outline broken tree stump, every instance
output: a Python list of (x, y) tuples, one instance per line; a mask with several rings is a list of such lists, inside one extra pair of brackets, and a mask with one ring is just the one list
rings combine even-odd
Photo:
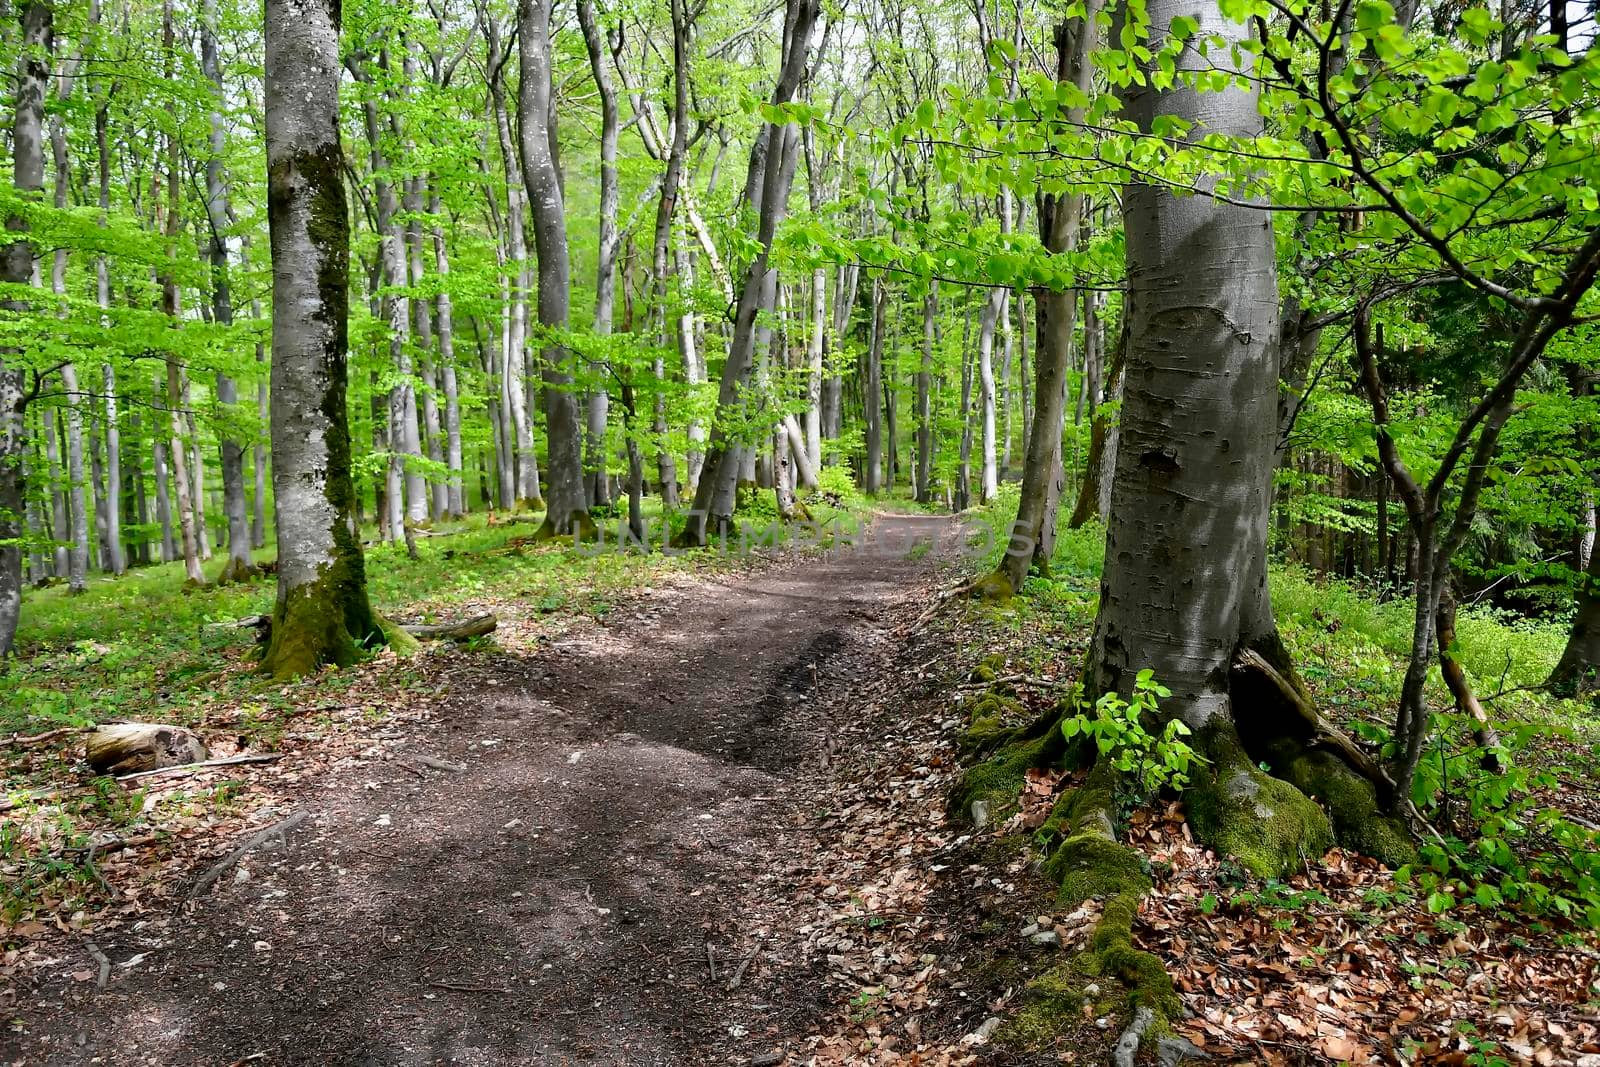
[(200, 762), (207, 758), (205, 746), (194, 733), (182, 727), (168, 724), (116, 723), (97, 727), (85, 741), (85, 758), (95, 773), (123, 775)]

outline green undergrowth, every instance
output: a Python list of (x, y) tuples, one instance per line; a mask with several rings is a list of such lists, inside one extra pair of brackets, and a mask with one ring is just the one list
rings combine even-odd
[[(1183, 801), (1196, 837), (1229, 854), (1246, 905), (1319, 857), (1337, 840), (1398, 870), (1384, 906), (1408, 901), (1434, 912), (1474, 907), (1500, 918), (1572, 931), (1600, 928), (1600, 852), (1595, 835), (1565, 814), (1600, 774), (1600, 718), (1593, 707), (1537, 692), (1568, 636), (1560, 622), (1523, 619), (1468, 603), (1460, 609), (1455, 654), (1490, 710), (1502, 742), (1499, 769), (1488, 769), (1469, 722), (1458, 717), (1435, 664), (1426, 695), (1435, 716), (1434, 738), (1419, 770), (1419, 808), (1441, 835), (1419, 846), (1397, 821), (1383, 817), (1375, 789), (1327, 751), (1287, 740), (1246, 755), (1233, 732), (1191, 739), (1201, 757)], [(1139, 951), (1127, 932), (1151, 878), (1143, 856), (1119, 842), (1117, 821), (1127, 815), (1128, 800), (1091, 776), (1063, 795), (1043, 826), (1026, 838), (1067, 905), (1093, 898), (1105, 909), (1088, 945), (1029, 982), (1018, 1011), (1001, 1029), (999, 1038), (1017, 1047), (1044, 1047), (1091, 1009), (1097, 1016), (1145, 1003), (1169, 1020), (1177, 1002), (1158, 960)], [(1273, 600), (1283, 642), (1316, 705), (1383, 758), (1408, 656), (1413, 619), (1409, 600), (1384, 598), (1358, 583), (1325, 579), (1293, 566), (1272, 566)], [(974, 680), (1040, 676), (1071, 683), (1086, 656), (1098, 600), (1104, 529), (1093, 526), (1061, 533), (1048, 578), (1029, 578), (1022, 595), (1001, 603), (969, 601), (968, 620), (982, 627), (986, 657)], [(1026, 681), (972, 693), (962, 702), (968, 725), (959, 745), (968, 767), (952, 797), (952, 814), (970, 817), (972, 801), (982, 800), (995, 826), (1016, 811), (1030, 766), (1073, 766), (1048, 748), (1017, 708), (1030, 700)], [(974, 511), (989, 555), (973, 561), (972, 574), (981, 576), (996, 567), (1017, 502), (1008, 486), (996, 504)]]
[[(282, 686), (235, 668), (252, 656), (252, 631), (211, 625), (273, 611), (277, 585), (270, 575), (244, 583), (215, 584), (228, 559), (220, 552), (203, 565), (209, 584), (199, 588), (185, 586), (182, 562), (136, 568), (119, 578), (92, 575), (87, 592), (73, 597), (62, 585), (26, 591), (18, 634), (18, 656), (0, 666), (0, 731), (30, 733), (54, 727), (128, 718), (194, 724), (216, 700), (260, 698)], [(536, 542), (537, 516), (497, 514), (493, 527), (480, 515), (434, 527), (417, 539), (418, 560), (409, 559), (404, 545), (370, 542), (364, 547), (369, 593), (374, 609), (387, 619), (432, 622), (503, 603), (539, 615), (604, 615), (616, 600), (662, 575), (678, 571), (736, 566), (741, 546), (664, 554), (655, 536), (651, 552), (621, 551), (615, 539), (615, 513), (599, 512), (610, 534), (602, 547)], [(817, 498), (809, 506), (822, 533), (805, 542), (822, 546), (859, 528), (860, 498), (848, 493), (839, 505)], [(658, 532), (663, 521), (682, 522), (651, 499), (645, 512)], [(271, 552), (260, 552), (256, 561), (271, 561)]]

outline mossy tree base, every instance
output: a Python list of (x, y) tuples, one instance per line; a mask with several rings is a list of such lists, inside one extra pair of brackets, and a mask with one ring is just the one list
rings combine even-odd
[(967, 588), (970, 595), (975, 599), (995, 603), (1003, 603), (1011, 599), (1017, 592), (1008, 575), (1002, 570), (997, 570), (987, 574), (971, 583)]
[(230, 557), (229, 561), (223, 568), (216, 581), (217, 586), (247, 583), (256, 579), (264, 573), (261, 567), (247, 563), (237, 557)]
[(316, 581), (281, 594), (272, 619), (271, 636), (261, 660), (260, 671), (282, 681), (302, 677), (326, 666), (349, 667), (362, 659), (373, 647), (385, 644), (388, 638), (366, 599), (364, 587), (351, 591), (335, 578), (338, 567), (331, 567)]
[(571, 537), (575, 541), (592, 541), (598, 538), (597, 526), (587, 510), (574, 510), (559, 522), (553, 512), (547, 512), (546, 517), (533, 535), (535, 540), (553, 540), (564, 537)]

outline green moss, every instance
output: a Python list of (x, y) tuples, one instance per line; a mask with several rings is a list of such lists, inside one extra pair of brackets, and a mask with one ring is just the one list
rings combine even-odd
[(1016, 592), (1004, 571), (996, 570), (973, 582), (968, 588), (974, 598), (992, 602), (1004, 602), (1012, 598)]
[(575, 541), (594, 541), (598, 535), (597, 527), (588, 511), (580, 508), (571, 511), (563, 518), (558, 519), (554, 510), (547, 510), (545, 518), (533, 536), (536, 541), (545, 541), (570, 536)]
[(969, 681), (983, 683), (993, 682), (1006, 665), (1006, 658), (1003, 654), (995, 653), (984, 657), (982, 661), (970, 672)]
[(409, 658), (417, 654), (421, 648), (420, 642), (398, 624), (381, 615), (375, 617), (377, 622), (383, 633), (386, 642), (398, 658)]
[(970, 819), (973, 801), (982, 801), (987, 805), (991, 822), (1002, 822), (1020, 808), (1020, 796), (1028, 769), (1043, 765), (1042, 756), (1045, 746), (1041, 740), (1007, 745), (983, 762), (968, 768), (951, 796), (949, 811), (959, 818)]
[(1322, 855), (1333, 843), (1333, 831), (1324, 810), (1290, 783), (1272, 777), (1255, 766), (1243, 748), (1231, 722), (1217, 721), (1198, 732), (1196, 747), (1209, 762), (1198, 768), (1184, 796), (1188, 820), (1200, 840), (1223, 855), (1232, 856), (1258, 877), (1284, 877)]
[(1020, 1006), (1014, 1014), (1005, 1020), (995, 1036), (997, 1043), (1016, 1048), (1038, 1049), (1050, 1046), (1067, 1025), (1082, 1018), (1082, 1006), (1086, 999), (1084, 990), (1089, 981), (1075, 961), (1066, 961), (1037, 976), (1026, 985)]
[(970, 723), (958, 741), (958, 746), (964, 758), (981, 754), (1001, 745), (1016, 732), (1014, 724), (1027, 713), (1021, 704), (1014, 699), (989, 691), (970, 698), (966, 708)]
[(1111, 900), (1127, 897), (1135, 901), (1152, 887), (1142, 856), (1134, 850), (1092, 833), (1083, 833), (1069, 838), (1052, 854), (1045, 867), (1046, 873), (1060, 884), (1059, 898), (1064, 906), (1074, 906), (1092, 898)]
[(1382, 810), (1374, 784), (1347, 766), (1338, 756), (1324, 750), (1308, 748), (1284, 738), (1270, 747), (1269, 761), (1274, 771), (1324, 806), (1329, 816), (1335, 840), (1341, 845), (1376, 859), (1391, 867), (1398, 867), (1416, 860), (1415, 845), (1405, 823)]

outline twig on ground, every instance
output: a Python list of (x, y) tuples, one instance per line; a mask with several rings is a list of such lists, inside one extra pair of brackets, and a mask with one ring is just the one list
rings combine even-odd
[(958, 691), (966, 691), (989, 688), (1000, 685), (1022, 685), (1033, 688), (1055, 691), (1067, 691), (1073, 688), (1071, 685), (1051, 679), (1022, 674), (1014, 674), (996, 677), (988, 681), (978, 681), (962, 683), (953, 687)]
[(459, 992), (494, 994), (509, 996), (512, 992), (507, 988), (478, 985), (464, 984), (440, 981), (429, 982), (430, 987)]
[(759, 953), (761, 947), (759, 942), (744, 958), (727, 984), (726, 989), (731, 992), (737, 989), (741, 983), (745, 972)]
[(107, 983), (111, 969), (111, 964), (109, 959), (104, 953), (94, 942), (87, 941), (83, 943), (87, 953), (98, 963), (98, 974), (96, 980), (96, 989), (104, 989)]
[(210, 768), (241, 764), (276, 762), (283, 757), (278, 754), (256, 754), (254, 755), (241, 755), (133, 773), (116, 777), (117, 782), (124, 782), (146, 778), (189, 774)]
[(40, 744), (70, 735), (91, 731), (95, 727), (85, 727), (72, 726), (53, 729), (32, 735), (22, 735), (14, 733), (7, 739), (7, 743), (14, 746), (22, 747)]
[(710, 980), (714, 985), (716, 982), (716, 968), (714, 951), (714, 947), (710, 941), (706, 941), (705, 946)]
[(197, 896), (249, 852), (275, 836), (286, 839), (287, 832), (306, 820), (309, 816), (309, 812), (302, 810), (255, 833), (231, 853), (208, 870), (197, 880), (186, 896), (186, 900)]
[(435, 769), (457, 773), (461, 773), (467, 770), (466, 765), (454, 763), (428, 755), (418, 755), (414, 757), (418, 763)]

